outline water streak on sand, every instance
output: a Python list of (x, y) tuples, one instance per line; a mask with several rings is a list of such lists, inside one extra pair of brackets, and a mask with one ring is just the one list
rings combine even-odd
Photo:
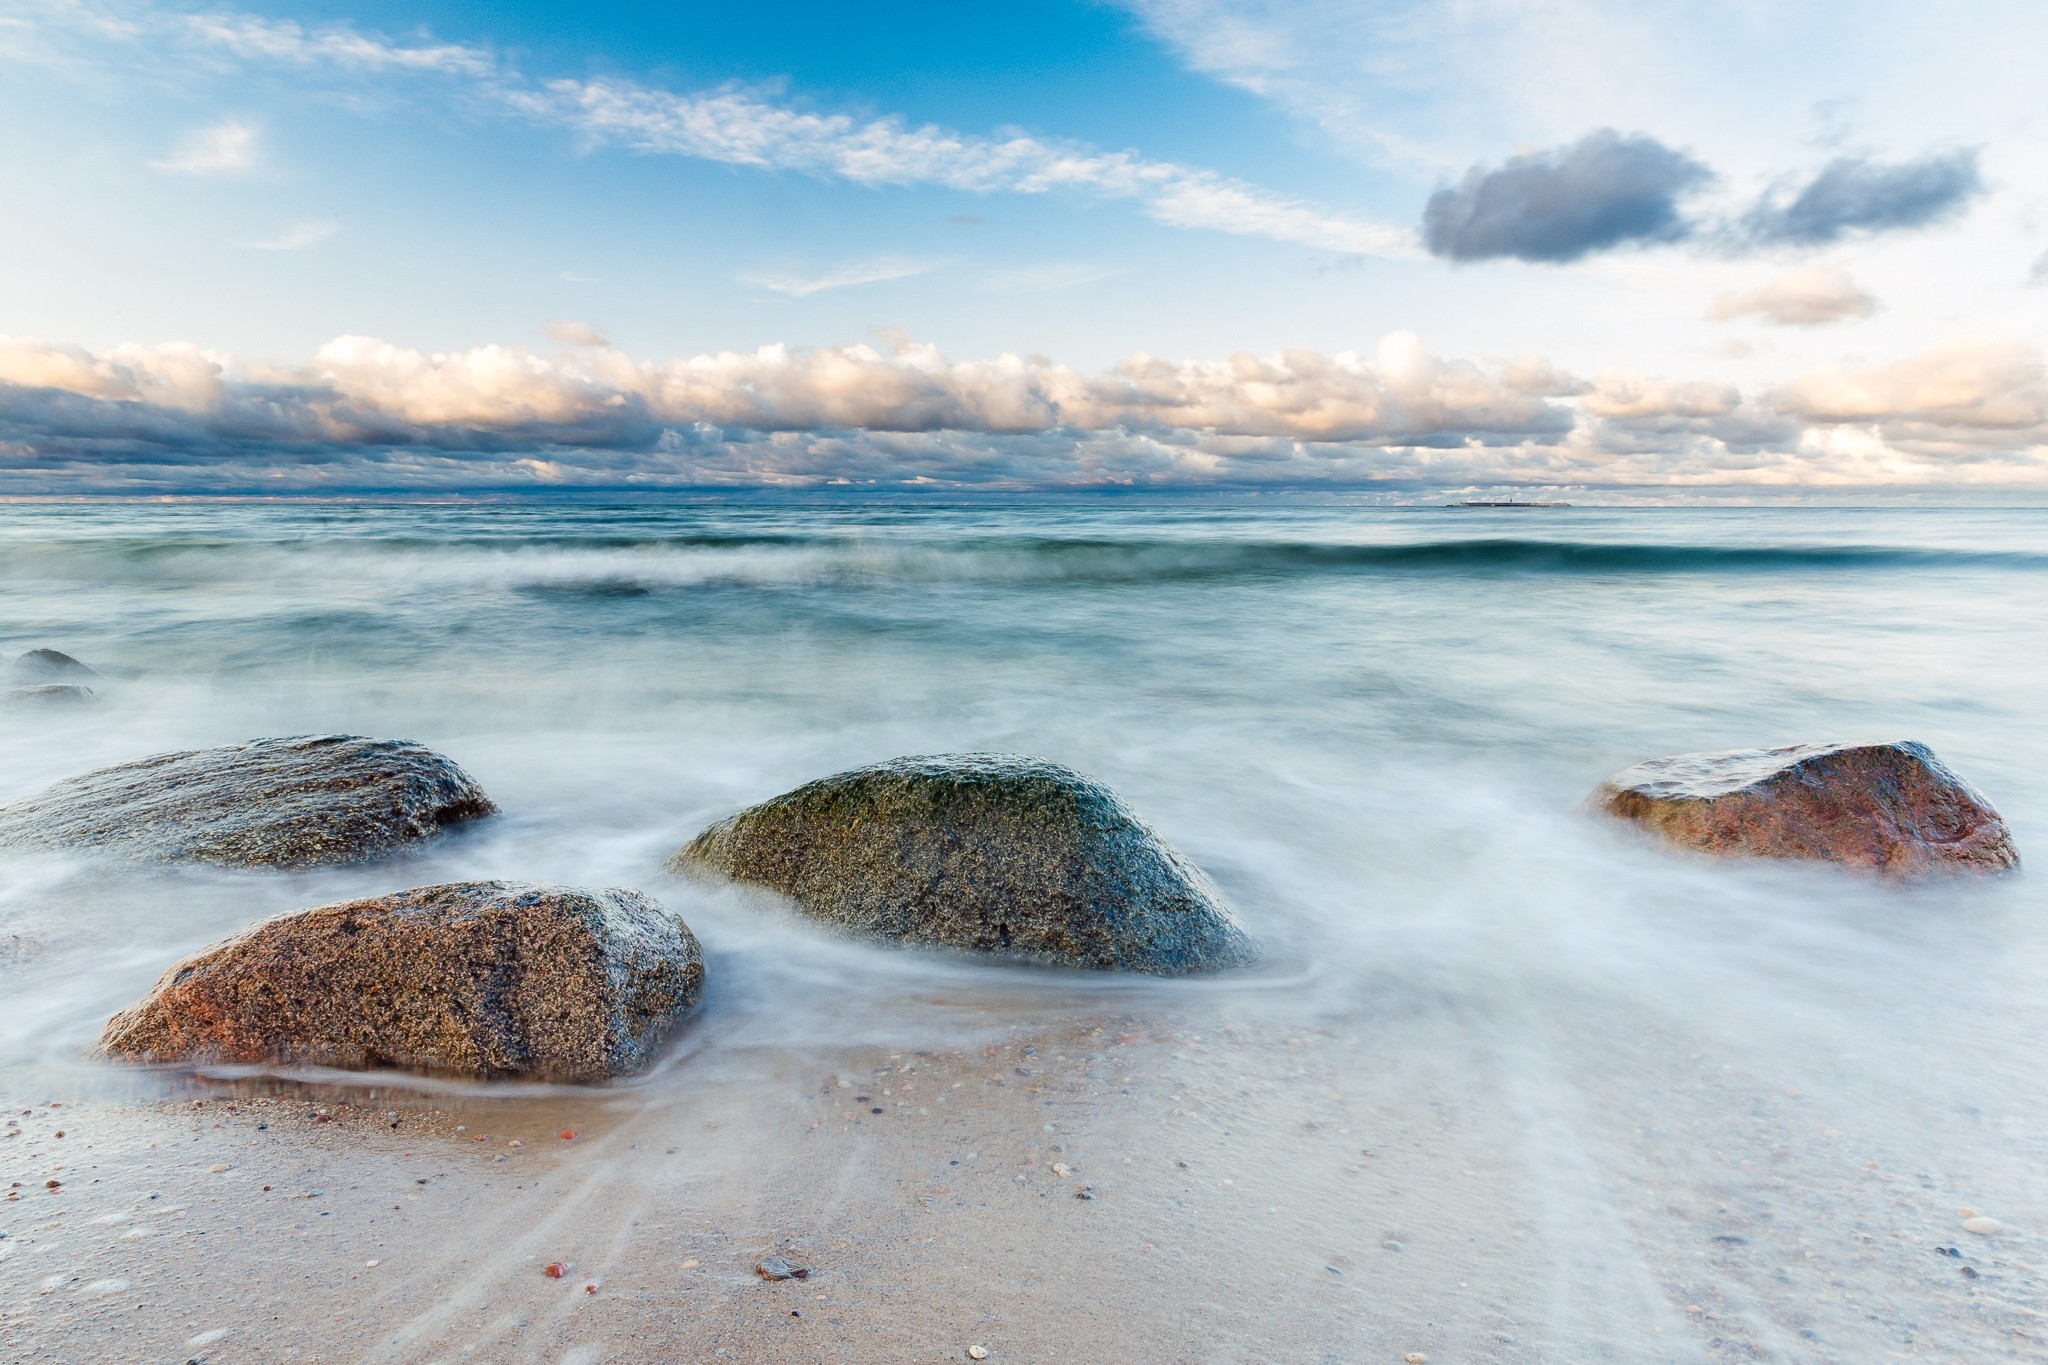
[[(411, 737), (455, 757), (504, 808), (503, 818), (399, 863), (281, 875), (118, 871), (62, 858), (0, 863), (0, 1084), (24, 1130), (0, 1154), (28, 1196), (0, 1213), (0, 1355), (140, 1341), (162, 1354), (223, 1325), (222, 1360), (297, 1295), (320, 1309), (246, 1358), (377, 1344), (391, 1358), (619, 1359), (950, 1355), (986, 1339), (993, 1355), (1472, 1360), (1871, 1359), (1934, 1342), (1969, 1360), (2027, 1359), (2048, 1313), (2048, 920), (2038, 879), (1891, 889), (1813, 869), (1674, 859), (1576, 813), (1600, 776), (1651, 754), (1834, 738), (1922, 738), (2001, 807), (2024, 856), (2048, 857), (2046, 513), (2026, 511), (1418, 511), (1181, 502), (1159, 506), (123, 506), (15, 508), (0, 533), (0, 646), (63, 648), (108, 675), (99, 707), (0, 715), (0, 801), (99, 763), (271, 734), (340, 731)], [(651, 1074), (607, 1091), (222, 1071), (210, 1079), (114, 1072), (82, 1057), (99, 1026), (172, 960), (267, 913), (473, 876), (647, 887), (690, 920), (708, 964), (704, 1007)], [(837, 941), (751, 896), (661, 879), (660, 862), (705, 822), (806, 779), (896, 754), (956, 750), (1040, 753), (1104, 779), (1215, 877), (1269, 951), (1258, 971), (1166, 983), (1000, 968)], [(142, 1294), (215, 1302), (233, 1321), (187, 1323), (120, 1306)], [(818, 1258), (813, 1281), (768, 1286), (750, 1266), (784, 1249)], [(221, 1250), (232, 1230), (290, 1254), (284, 1270)], [(1965, 1205), (2007, 1225), (1996, 1239), (1958, 1228)]]

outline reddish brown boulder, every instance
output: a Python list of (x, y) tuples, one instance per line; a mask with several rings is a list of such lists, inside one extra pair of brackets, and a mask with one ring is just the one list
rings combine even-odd
[(1809, 744), (1770, 749), (1685, 754), (1648, 760), (1608, 777), (1588, 800), (1592, 808), (1639, 825), (1676, 845), (1713, 854), (1831, 861), (1893, 878), (1948, 871), (1993, 872), (2013, 869), (2019, 860), (2005, 823), (1988, 801), (1919, 742), (1868, 744)]
[(485, 1077), (522, 1076), (589, 1082), (642, 1069), (673, 1022), (699, 995), (704, 970), (697, 942), (682, 920), (639, 891), (485, 882), (438, 885), (298, 912), (267, 920), (170, 968), (141, 1003), (111, 1019), (100, 1042), (102, 1053), (142, 1061), (410, 1068)]

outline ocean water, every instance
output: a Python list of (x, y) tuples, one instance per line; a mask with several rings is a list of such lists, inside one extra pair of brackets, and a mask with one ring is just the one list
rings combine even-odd
[[(1712, 864), (1664, 854), (1577, 810), (1602, 775), (1659, 753), (1854, 738), (1923, 739), (2000, 807), (2031, 867), (2048, 857), (2048, 512), (2030, 510), (1686, 509), (1401, 510), (1311, 501), (878, 505), (711, 502), (613, 505), (17, 504), (0, 517), (0, 649), (62, 648), (108, 675), (101, 706), (0, 714), (0, 801), (105, 762), (270, 734), (350, 732), (418, 739), (456, 758), (499, 800), (504, 817), (403, 863), (302, 875), (130, 874), (55, 858), (0, 863), (0, 1095), (92, 1090), (107, 1073), (84, 1055), (108, 1014), (139, 997), (166, 963), (267, 913), (471, 875), (646, 887), (686, 916), (706, 946), (707, 1002), (645, 1087), (651, 1094), (854, 1045), (930, 1048), (1106, 1010), (1170, 1014), (1193, 1033), (1310, 1031), (1345, 1043), (1320, 1084), (1362, 1094), (1416, 1068), (1470, 1081), (1455, 1121), (1484, 1133), (1507, 1167), (1440, 1211), (1459, 1226), (1514, 1228), (1543, 1248), (1511, 1297), (1533, 1358), (2020, 1359), (2039, 1349), (2048, 1212), (2048, 899), (2038, 875), (1900, 888), (1802, 866)], [(1114, 981), (970, 964), (835, 942), (748, 900), (659, 879), (660, 861), (710, 819), (813, 777), (889, 756), (973, 749), (1047, 755), (1107, 781), (1216, 878), (1268, 954), (1260, 969), (1210, 981)], [(1715, 1244), (1668, 1231), (1679, 1207), (1748, 1228)], [(1713, 1295), (1743, 1327), (1686, 1338), (1694, 1295)], [(1787, 1268), (1727, 1263), (1771, 1224)], [(1954, 1230), (1965, 1205), (2011, 1225), (1995, 1242)], [(1816, 1254), (1837, 1258), (1827, 1276), (1793, 1274)], [(1957, 1281), (1956, 1239), (1983, 1274)]]

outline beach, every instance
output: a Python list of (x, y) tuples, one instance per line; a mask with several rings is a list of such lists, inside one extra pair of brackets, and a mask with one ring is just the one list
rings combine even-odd
[[(2030, 862), (2048, 822), (2048, 753), (2035, 720), (2048, 620), (2042, 512), (1920, 509), (1376, 509), (1329, 501), (1188, 499), (1126, 504), (54, 504), (17, 508), (0, 537), (0, 599), (10, 651), (61, 647), (107, 674), (95, 706), (6, 715), (3, 801), (140, 754), (282, 734), (351, 733), (420, 740), (472, 772), (503, 813), (396, 860), (289, 874), (132, 868), (72, 855), (11, 853), (0, 870), (0, 1186), (0, 1355), (27, 1360), (958, 1360), (1394, 1360), (2033, 1360), (2048, 1332), (2048, 1102), (2037, 1040), (2048, 1017), (2048, 922), (2031, 876), (1891, 886), (1830, 868), (1681, 857), (1579, 809), (1605, 774), (1654, 754), (1846, 738), (1920, 738), (1997, 803)], [(102, 1025), (177, 959), (268, 915), (418, 885), (485, 876), (643, 889), (684, 918), (704, 945), (705, 995), (645, 1075), (595, 1088), (386, 1074), (123, 1067), (88, 1055)], [(1018, 967), (836, 938), (767, 897), (663, 874), (663, 860), (708, 822), (809, 779), (894, 755), (977, 750), (1045, 755), (1108, 783), (1214, 879), (1264, 952), (1257, 967), (1172, 980)], [(755, 1268), (777, 1255), (808, 1273), (777, 1282)], [(1962, 1229), (1965, 1208), (2004, 1225), (1989, 1237)]]

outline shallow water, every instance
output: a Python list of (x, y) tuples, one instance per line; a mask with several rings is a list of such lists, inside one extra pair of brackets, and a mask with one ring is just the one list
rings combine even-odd
[[(1458, 1358), (2022, 1359), (2039, 1349), (2048, 1189), (2048, 915), (2037, 877), (1897, 889), (1807, 868), (1705, 864), (1662, 854), (1576, 812), (1605, 773), (1657, 753), (1841, 738), (1921, 738), (2000, 806), (2026, 859), (2048, 856), (2048, 513), (2027, 510), (1365, 509), (1332, 504), (1181, 502), (1044, 505), (82, 505), (10, 507), (0, 527), (0, 646), (63, 648), (109, 675), (100, 707), (0, 715), (0, 800), (107, 761), (267, 734), (344, 731), (418, 739), (456, 758), (500, 801), (504, 817), (404, 863), (307, 875), (140, 874), (41, 860), (0, 866), (0, 1096), (109, 1093), (131, 1085), (83, 1058), (100, 1025), (176, 957), (267, 913), (432, 881), (485, 876), (644, 886), (686, 916), (705, 944), (710, 984), (701, 1013), (622, 1102), (657, 1109), (716, 1079), (734, 1109), (856, 1049), (963, 1049), (1106, 1017), (1171, 1020), (1181, 1077), (1220, 1067), (1274, 1114), (1329, 1093), (1380, 1101), (1379, 1122), (1425, 1092), (1430, 1133), (1461, 1132), (1496, 1164), (1466, 1178), (1469, 1155), (1416, 1168), (1447, 1183), (1427, 1216), (1471, 1242), (1465, 1287), (1415, 1311), (1512, 1317), (1517, 1327), (1465, 1342)], [(1041, 753), (1109, 781), (1219, 881), (1269, 954), (1261, 970), (1207, 981), (1107, 981), (888, 952), (824, 939), (754, 900), (661, 880), (660, 861), (707, 820), (811, 777), (896, 754), (966, 749)], [(1296, 1161), (1284, 1138), (1247, 1150), (1235, 1149), (1312, 1237), (1351, 1197)], [(1250, 1359), (1258, 1326), (1210, 1327), (1212, 1354)], [(2012, 1225), (1995, 1243), (1954, 1230), (1962, 1205)], [(1760, 1247), (1773, 1226), (1786, 1265), (1732, 1265), (1730, 1248)], [(1322, 1039), (1312, 1082), (1279, 1040)], [(1956, 1239), (1983, 1273), (1958, 1282)]]

